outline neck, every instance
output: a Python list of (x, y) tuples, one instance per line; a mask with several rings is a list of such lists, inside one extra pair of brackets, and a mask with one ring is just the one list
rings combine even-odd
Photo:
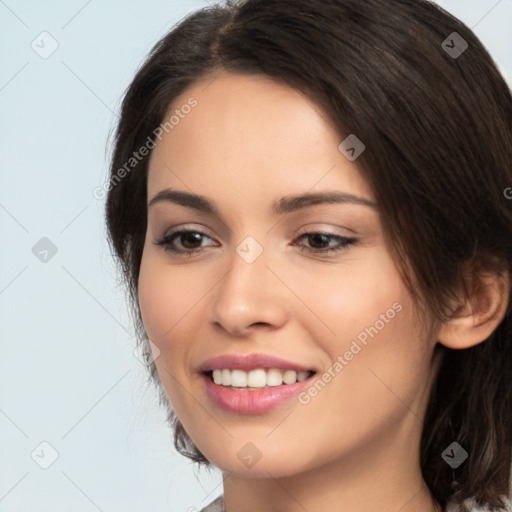
[(409, 423), (417, 420), (411, 414), (392, 439), (365, 440), (365, 445), (326, 464), (303, 473), (288, 475), (279, 475), (270, 468), (255, 478), (227, 472), (223, 476), (225, 512), (236, 512), (250, 508), (250, 512), (373, 512), (441, 512), (442, 508), (432, 497), (422, 477), (418, 456), (411, 456), (411, 452), (419, 454), (418, 431)]
[[(441, 506), (432, 498), (424, 481), (420, 480), (410, 483), (410, 479), (402, 478), (397, 485), (386, 486), (384, 482), (376, 480), (365, 483), (352, 481), (336, 482), (336, 486), (330, 482), (321, 480), (319, 473), (316, 478), (296, 476), (292, 478), (280, 478), (242, 479), (229, 475), (224, 477), (224, 500), (226, 512), (235, 512), (246, 510), (253, 512), (373, 512), (384, 512), (442, 512)], [(364, 476), (371, 479), (371, 473)]]

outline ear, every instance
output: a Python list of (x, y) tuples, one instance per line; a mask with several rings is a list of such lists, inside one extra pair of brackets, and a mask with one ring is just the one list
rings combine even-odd
[(487, 339), (496, 329), (506, 314), (508, 303), (510, 282), (508, 272), (502, 275), (487, 271), (474, 272), (467, 278), (468, 297), (459, 302), (450, 318), (442, 324), (438, 333), (438, 341), (445, 346), (452, 349), (464, 349), (475, 345)]

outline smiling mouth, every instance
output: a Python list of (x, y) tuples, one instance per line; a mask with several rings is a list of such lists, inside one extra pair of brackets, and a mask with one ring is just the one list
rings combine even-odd
[(314, 375), (316, 371), (303, 371), (287, 370), (276, 368), (259, 368), (247, 372), (239, 369), (215, 369), (204, 373), (216, 384), (229, 389), (238, 390), (259, 390), (271, 387), (285, 386), (304, 381)]

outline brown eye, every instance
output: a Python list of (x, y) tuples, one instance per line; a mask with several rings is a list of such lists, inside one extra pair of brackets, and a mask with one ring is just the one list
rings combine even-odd
[(166, 235), (155, 243), (154, 245), (163, 246), (166, 251), (180, 254), (190, 254), (200, 252), (204, 249), (201, 244), (204, 238), (211, 239), (208, 235), (199, 231), (191, 230), (181, 230), (179, 231), (173, 232)]
[[(330, 233), (314, 232), (302, 234), (297, 240), (307, 239), (308, 246), (301, 245), (301, 250), (313, 253), (334, 253), (346, 250), (349, 246), (354, 244), (357, 242), (357, 238), (346, 237)], [(336, 244), (330, 245), (331, 240)]]

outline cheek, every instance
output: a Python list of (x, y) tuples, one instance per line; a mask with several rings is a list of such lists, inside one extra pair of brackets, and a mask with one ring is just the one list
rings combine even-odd
[[(156, 255), (151, 251), (144, 251), (141, 263), (138, 287), (138, 295), (142, 318), (148, 337), (159, 345), (166, 344), (166, 340), (172, 339), (179, 327), (182, 319), (191, 312), (201, 299), (204, 292), (200, 273), (194, 274), (192, 279), (191, 273), (180, 270), (179, 266), (171, 267), (164, 262), (161, 256)], [(165, 350), (165, 346), (159, 348)]]
[[(321, 320), (309, 315), (303, 324), (321, 344), (333, 364), (325, 371), (336, 377), (325, 376), (332, 383), (327, 385), (328, 390), (323, 396), (334, 405), (328, 413), (325, 407), (317, 413), (337, 417), (349, 411), (362, 419), (384, 417), (403, 407), (401, 401), (410, 404), (423, 387), (428, 374), (429, 363), (427, 345), (416, 325), (414, 313), (414, 303), (394, 264), (386, 253), (381, 253), (364, 264), (350, 266), (350, 271), (341, 269), (328, 275), (317, 276), (306, 283), (303, 277), (301, 294), (308, 299), (308, 304)], [(342, 358), (342, 367), (333, 365)], [(319, 408), (324, 401), (320, 398), (316, 403)], [(367, 408), (368, 404), (372, 404), (371, 412)]]
[(371, 375), (371, 369), (377, 367), (383, 371), (383, 380), (390, 385), (395, 384), (400, 388), (415, 383), (417, 374), (411, 370), (420, 367), (427, 353), (427, 344), (416, 322), (415, 311), (415, 304), (408, 288), (403, 281), (394, 263), (387, 253), (383, 253), (361, 272), (353, 276), (352, 300), (346, 303), (347, 311), (347, 319), (352, 327), (349, 331), (351, 341), (355, 340), (362, 349), (358, 357), (366, 367), (365, 371)]
[(192, 280), (190, 272), (185, 272), (177, 266), (172, 267), (166, 263), (164, 258), (150, 249), (148, 252), (144, 252), (141, 263), (138, 286), (138, 296), (143, 324), (149, 339), (158, 347), (160, 354), (155, 360), (156, 367), (166, 393), (174, 410), (180, 414), (184, 414), (183, 397), (180, 392), (181, 386), (176, 383), (186, 385), (189, 369), (185, 363), (189, 358), (191, 347), (187, 337), (187, 327), (194, 314), (194, 308), (204, 294), (204, 290), (199, 286), (200, 280), (196, 275)]
[[(394, 323), (394, 319), (399, 315), (396, 310), (409, 301), (409, 293), (387, 252), (374, 249), (369, 257), (348, 257), (342, 265), (318, 265), (310, 272), (298, 271), (293, 275), (287, 276), (289, 281), (294, 284), (294, 290), (311, 311), (304, 316), (307, 321), (309, 330), (313, 329), (316, 337), (321, 336), (335, 351), (345, 350), (343, 346), (361, 334), (360, 338), (364, 340), (365, 329), (377, 325), (379, 331), (389, 331), (388, 323)], [(297, 316), (298, 321), (306, 321)], [(385, 316), (383, 321), (381, 315)]]
[(139, 303), (144, 326), (149, 338), (153, 341), (159, 341), (175, 322), (176, 306), (176, 301), (168, 285), (166, 276), (162, 274), (158, 264), (152, 264), (151, 258), (144, 253), (142, 259), (139, 278), (138, 291)]

